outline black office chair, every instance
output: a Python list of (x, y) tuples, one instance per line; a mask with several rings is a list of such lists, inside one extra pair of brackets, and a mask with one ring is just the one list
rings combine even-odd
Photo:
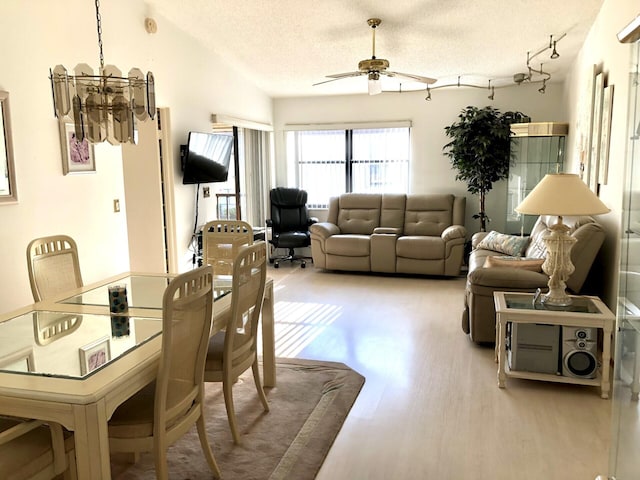
[(271, 218), (266, 220), (266, 225), (271, 228), (271, 237), (268, 241), (276, 248), (288, 248), (288, 255), (270, 258), (270, 262), (278, 269), (280, 261), (300, 261), (302, 269), (306, 267), (305, 257), (296, 255), (294, 249), (310, 246), (310, 239), (309, 226), (318, 220), (310, 217), (306, 206), (307, 198), (307, 192), (299, 189), (279, 187), (270, 190)]

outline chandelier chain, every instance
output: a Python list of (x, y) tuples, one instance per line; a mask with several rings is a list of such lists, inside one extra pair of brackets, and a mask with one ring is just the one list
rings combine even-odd
[(104, 65), (103, 45), (102, 42), (102, 32), (101, 17), (99, 9), (100, 5), (100, 0), (95, 0), (96, 14), (97, 27), (98, 41), (100, 61), (100, 67), (102, 72)]

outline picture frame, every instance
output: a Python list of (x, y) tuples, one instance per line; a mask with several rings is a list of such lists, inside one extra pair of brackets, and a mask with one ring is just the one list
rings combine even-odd
[(597, 195), (598, 193), (599, 167), (600, 147), (602, 123), (602, 107), (603, 93), (604, 77), (603, 73), (599, 73), (595, 76), (594, 89), (592, 128), (589, 168), (588, 184), (591, 190)]
[(576, 144), (579, 166), (579, 176), (587, 185), (589, 184), (591, 148), (591, 143), (593, 123), (595, 83), (595, 78), (597, 74), (597, 64), (592, 64), (586, 73), (586, 80), (583, 84), (583, 93), (579, 95), (578, 116), (576, 124), (577, 140)]
[(106, 364), (111, 359), (110, 344), (110, 336), (106, 335), (80, 348), (79, 350), (81, 373), (84, 376)]
[(611, 126), (614, 88), (614, 84), (604, 87), (602, 107), (602, 119), (599, 163), (599, 178), (598, 182), (602, 185), (606, 185), (608, 181), (608, 174)]
[(59, 130), (63, 171), (64, 175), (80, 173), (95, 173), (94, 146), (85, 138), (81, 143), (76, 139), (75, 132), (75, 127), (73, 123), (64, 121), (59, 121)]

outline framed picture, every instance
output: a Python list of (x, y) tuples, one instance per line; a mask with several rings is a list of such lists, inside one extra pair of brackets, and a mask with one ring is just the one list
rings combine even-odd
[(586, 73), (582, 93), (579, 97), (578, 110), (578, 116), (576, 124), (577, 140), (576, 145), (580, 171), (579, 170), (580, 178), (587, 184), (589, 184), (589, 171), (591, 151), (591, 143), (593, 122), (594, 92), (595, 94), (594, 85), (597, 72), (597, 65), (592, 64)]
[(107, 363), (110, 359), (110, 336), (107, 335), (91, 343), (84, 346), (79, 349), (81, 371), (81, 375), (85, 375)]
[(89, 143), (86, 138), (80, 141), (76, 137), (74, 124), (69, 122), (59, 121), (59, 128), (63, 169), (64, 175), (76, 173), (91, 173), (95, 172), (95, 165), (93, 145)]
[(611, 85), (604, 88), (602, 110), (602, 121), (600, 146), (599, 169), (599, 183), (606, 186), (608, 179), (608, 166), (609, 160), (610, 138), (612, 112), (613, 100), (614, 86)]
[(604, 77), (603, 73), (599, 73), (595, 76), (594, 91), (592, 126), (591, 144), (589, 162), (589, 168), (588, 185), (594, 193), (598, 194), (599, 166), (600, 147), (602, 120), (602, 105)]

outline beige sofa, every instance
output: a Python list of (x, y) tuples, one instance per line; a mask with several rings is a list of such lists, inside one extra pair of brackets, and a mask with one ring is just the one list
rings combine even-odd
[[(535, 292), (538, 287), (547, 292), (548, 277), (539, 267), (536, 271), (506, 266), (487, 267), (487, 256), (501, 257), (509, 254), (504, 252), (483, 248), (481, 242), (489, 233), (481, 232), (472, 235), (472, 251), (469, 258), (469, 265), (462, 317), (462, 329), (476, 343), (495, 343), (495, 309), (493, 291), (528, 292)], [(571, 257), (575, 270), (566, 283), (569, 291), (576, 294), (581, 292), (593, 263), (604, 241), (605, 235), (604, 229), (591, 217), (563, 217), (563, 222), (570, 227), (570, 233), (577, 241), (571, 251)], [(543, 259), (547, 253), (542, 238), (548, 231), (548, 226), (556, 223), (556, 216), (540, 216), (536, 222), (523, 252), (523, 257)], [(524, 259), (523, 264), (529, 263)]]
[(327, 221), (310, 225), (312, 254), (315, 267), (331, 270), (452, 276), (459, 275), (463, 260), (466, 231), (464, 225), (466, 198), (447, 194), (369, 194), (347, 193), (330, 199)]

